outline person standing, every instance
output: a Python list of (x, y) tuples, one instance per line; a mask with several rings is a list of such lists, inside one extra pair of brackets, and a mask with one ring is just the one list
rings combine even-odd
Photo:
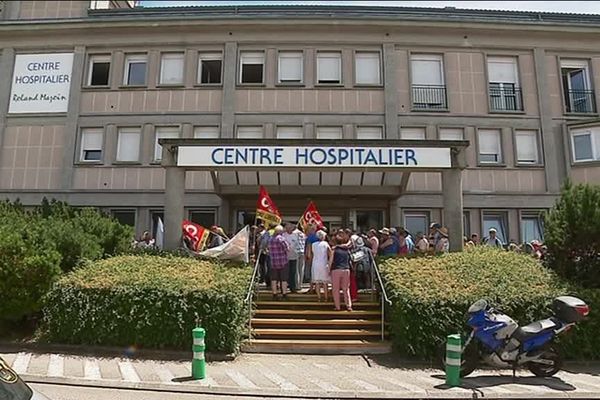
[(449, 251), (449, 247), (448, 232), (447, 228), (443, 227), (437, 229), (438, 234), (439, 232), (439, 237), (435, 246), (435, 252), (439, 254), (444, 253), (448, 253)]
[(285, 300), (287, 296), (287, 284), (289, 276), (288, 255), (288, 244), (283, 236), (284, 229), (281, 225), (277, 225), (274, 229), (273, 235), (270, 239), (268, 245), (271, 265), (271, 269), (270, 273), (273, 298), (277, 300), (277, 286), (280, 282), (282, 296)]
[(504, 244), (497, 236), (497, 230), (493, 227), (489, 229), (489, 235), (488, 237), (484, 239), (483, 244), (489, 246), (501, 248), (503, 248)]
[(297, 245), (295, 249), (297, 254), (297, 265), (296, 286), (297, 290), (301, 290), (304, 279), (305, 269), (305, 259), (306, 237), (302, 230), (296, 226), (293, 232), (298, 238)]
[(369, 246), (371, 250), (373, 257), (374, 257), (378, 254), (379, 246), (379, 240), (377, 236), (377, 233), (375, 229), (370, 229), (367, 234)]
[(288, 245), (288, 267), (289, 269), (288, 286), (291, 292), (297, 292), (299, 287), (298, 284), (297, 273), (298, 275), (298, 250), (300, 246), (299, 242), (300, 238), (295, 231), (295, 227), (292, 223), (287, 223), (285, 229), (283, 236)]
[(267, 288), (271, 285), (270, 274), (270, 259), (268, 247), (269, 242), (271, 237), (268, 231), (263, 228), (257, 238), (258, 244), (258, 249), (260, 254), (259, 261), (259, 282), (264, 282)]
[(384, 228), (379, 231), (381, 235), (380, 245), (379, 246), (379, 250), (382, 256), (394, 256), (398, 255), (399, 251), (399, 243), (397, 239), (391, 233), (389, 228)]
[(313, 284), (312, 275), (312, 265), (311, 265), (313, 257), (312, 250), (312, 244), (320, 241), (317, 235), (317, 230), (315, 225), (310, 225), (306, 236), (305, 245), (305, 253), (304, 255), (305, 261), (304, 280), (310, 283), (309, 293), (316, 291)]
[(332, 285), (332, 292), (335, 308), (337, 311), (341, 310), (340, 289), (343, 293), (345, 303), (347, 311), (352, 311), (352, 304), (350, 292), (350, 254), (348, 248), (341, 246), (345, 244), (342, 237), (336, 237), (336, 246), (333, 251), (333, 256), (330, 266)]
[(418, 234), (417, 232), (417, 241), (415, 245), (415, 249), (417, 253), (421, 254), (425, 254), (428, 253), (429, 249), (429, 243), (427, 239), (423, 234), (423, 233), (419, 232)]
[(325, 302), (328, 302), (328, 285), (331, 281), (329, 266), (331, 265), (333, 258), (333, 252), (327, 240), (327, 234), (321, 230), (315, 233), (318, 240), (311, 245), (311, 280), (312, 278), (311, 285), (314, 285), (318, 300), (321, 301), (321, 288), (323, 288)]

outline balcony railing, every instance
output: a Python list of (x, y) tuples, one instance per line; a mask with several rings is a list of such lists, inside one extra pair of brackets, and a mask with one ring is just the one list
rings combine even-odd
[(522, 93), (520, 88), (516, 87), (499, 87), (493, 84), (489, 86), (489, 91), (490, 111), (523, 111)]
[(412, 99), (413, 109), (420, 110), (447, 110), (447, 100), (446, 87), (443, 85), (412, 85)]
[(566, 108), (566, 112), (571, 113), (596, 113), (595, 95), (593, 90), (568, 90), (565, 94), (567, 98), (565, 100)]

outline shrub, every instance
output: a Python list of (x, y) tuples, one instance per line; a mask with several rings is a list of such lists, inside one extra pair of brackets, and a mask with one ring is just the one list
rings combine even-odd
[(573, 292), (590, 306), (590, 313), (587, 319), (581, 323), (577, 324), (572, 330), (565, 335), (560, 337), (560, 344), (565, 356), (572, 359), (587, 360), (600, 360), (600, 343), (598, 339), (598, 334), (600, 331), (600, 290), (596, 289), (576, 289), (571, 292)]
[(390, 311), (390, 332), (395, 349), (403, 355), (429, 359), (435, 355), (436, 345), (450, 333), (464, 332), (467, 308), (477, 300), (483, 297), (522, 324), (548, 316), (551, 300), (565, 290), (556, 277), (531, 256), (484, 247), (478, 247), (459, 253), (452, 253), (437, 257), (403, 258), (386, 259), (381, 266), (387, 291), (393, 302)]
[(600, 185), (579, 185), (573, 186), (568, 182), (563, 189), (561, 196), (553, 208), (545, 217), (545, 242), (548, 248), (547, 265), (560, 275), (583, 287), (600, 288), (600, 225), (596, 222), (600, 220)]
[(225, 265), (218, 262), (171, 256), (128, 255), (88, 263), (60, 279), (47, 296), (44, 309), (45, 331), (49, 340), (63, 343), (124, 346), (131, 345), (153, 348), (171, 348), (189, 350), (192, 342), (191, 333), (197, 319), (202, 320), (202, 326), (207, 330), (206, 343), (208, 351), (234, 352), (238, 350), (247, 321), (248, 313), (244, 301), (246, 286), (250, 278), (251, 270), (240, 266)]

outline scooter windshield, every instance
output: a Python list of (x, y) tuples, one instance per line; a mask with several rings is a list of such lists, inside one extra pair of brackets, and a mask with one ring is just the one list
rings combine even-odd
[(475, 313), (486, 310), (488, 306), (488, 302), (484, 299), (480, 299), (471, 305), (468, 310), (468, 313), (472, 314)]

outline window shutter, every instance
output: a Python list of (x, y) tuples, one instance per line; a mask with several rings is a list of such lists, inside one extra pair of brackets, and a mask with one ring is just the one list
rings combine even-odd
[(194, 130), (194, 138), (201, 139), (208, 139), (219, 138), (219, 130), (217, 126), (202, 126), (200, 127), (195, 127)]
[(318, 81), (341, 81), (341, 53), (318, 53), (318, 60), (317, 69)]
[(412, 85), (433, 85), (440, 86), (444, 84), (442, 69), (442, 57), (437, 55), (415, 55), (411, 60), (411, 69)]
[(260, 52), (245, 52), (241, 54), (241, 60), (242, 64), (258, 64), (262, 65), (264, 62), (264, 53)]
[(341, 139), (343, 138), (342, 129), (341, 127), (318, 127), (317, 130), (317, 139)]
[(183, 52), (176, 54), (163, 54), (161, 61), (161, 73), (160, 82), (163, 84), (178, 84), (183, 82), (184, 56)]
[(282, 126), (277, 128), (277, 138), (282, 139), (302, 139), (304, 135), (303, 134), (303, 128), (300, 126)]
[(524, 162), (537, 163), (538, 159), (537, 140), (535, 131), (516, 131), (515, 134), (515, 139), (517, 150), (517, 158), (518, 162)]
[(97, 130), (88, 130), (84, 131), (82, 139), (82, 148), (86, 150), (101, 150), (102, 148), (103, 135), (101, 130)]
[(464, 132), (463, 129), (459, 128), (441, 128), (439, 134), (439, 139), (442, 140), (463, 140), (464, 136)]
[(279, 54), (279, 78), (280, 82), (290, 81), (301, 82), (302, 80), (302, 65), (303, 57), (301, 52), (283, 52)]
[(382, 127), (361, 127), (357, 128), (357, 139), (364, 140), (379, 140), (383, 139), (383, 131)]
[(516, 85), (518, 84), (517, 73), (517, 60), (513, 57), (488, 57), (488, 68), (489, 82), (500, 83), (512, 83)]
[(593, 160), (594, 158), (592, 144), (592, 137), (591, 133), (573, 135), (574, 158), (577, 161)]
[(356, 84), (380, 84), (380, 76), (379, 53), (356, 53), (355, 56)]
[(261, 126), (241, 126), (237, 128), (237, 137), (241, 139), (259, 139), (263, 138), (263, 127)]
[(500, 153), (501, 155), (500, 146), (500, 132), (496, 130), (479, 130), (479, 150), (480, 154), (494, 154), (499, 156), (497, 161), (500, 162)]
[(425, 128), (401, 128), (400, 135), (401, 139), (408, 140), (424, 140), (425, 138)]
[(140, 141), (140, 131), (136, 129), (124, 129), (119, 131), (118, 140), (116, 161), (139, 161)]

